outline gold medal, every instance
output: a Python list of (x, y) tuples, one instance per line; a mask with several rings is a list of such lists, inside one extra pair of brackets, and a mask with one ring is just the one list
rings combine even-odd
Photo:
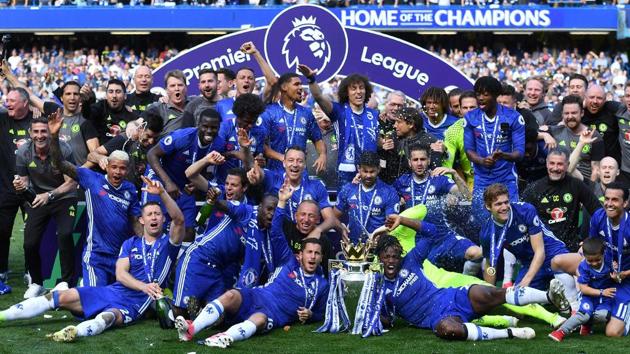
[(496, 269), (493, 267), (489, 267), (486, 269), (486, 273), (491, 276), (494, 276), (496, 273)]

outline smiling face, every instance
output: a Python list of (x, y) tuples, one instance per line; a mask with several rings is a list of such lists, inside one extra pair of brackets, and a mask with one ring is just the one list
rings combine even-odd
[(486, 208), (490, 211), (494, 220), (502, 224), (506, 223), (509, 219), (510, 207), (510, 203), (509, 198), (507, 194), (502, 194), (498, 196), (494, 200), (490, 205), (486, 204)]
[(567, 166), (567, 161), (565, 155), (553, 154), (548, 156), (546, 161), (546, 165), (549, 179), (552, 181), (557, 181), (561, 180), (566, 176)]
[(202, 145), (206, 146), (212, 143), (217, 135), (219, 129), (220, 123), (219, 118), (216, 117), (202, 116), (199, 122), (198, 127), (198, 138)]
[(607, 216), (611, 219), (618, 219), (623, 213), (629, 202), (623, 200), (623, 190), (609, 188), (605, 190), (604, 197), (604, 208)]
[(6, 107), (8, 112), (8, 116), (13, 119), (21, 119), (29, 112), (28, 105), (28, 100), (24, 100), (17, 90), (12, 90), (7, 94), (6, 99)]
[(204, 98), (211, 101), (215, 100), (217, 93), (217, 80), (216, 75), (214, 72), (202, 74), (199, 78), (199, 82), (198, 86), (200, 91)]
[(264, 198), (262, 202), (258, 208), (258, 218), (257, 216), (258, 224), (260, 229), (268, 229), (271, 225), (273, 217), (278, 201), (277, 197), (269, 195)]
[(356, 107), (362, 107), (365, 101), (366, 91), (365, 86), (363, 82), (354, 82), (348, 86), (348, 99), (351, 106)]
[(316, 271), (318, 266), (321, 264), (323, 256), (322, 249), (321, 245), (314, 243), (309, 243), (305, 244), (303, 248), (299, 253), (298, 257), (302, 267), (305, 273), (310, 274), (314, 274)]
[(595, 114), (599, 112), (602, 108), (605, 102), (605, 94), (601, 87), (595, 86), (588, 89), (586, 93), (585, 107), (591, 114)]
[(296, 223), (296, 227), (300, 233), (305, 234), (309, 234), (319, 224), (321, 216), (318, 206), (312, 202), (308, 201), (303, 201), (298, 207), (295, 217)]
[(578, 103), (568, 103), (563, 105), (562, 110), (562, 116), (564, 124), (571, 130), (575, 130), (579, 128), (581, 123), (581, 120), (583, 116), (583, 111)]
[(141, 216), (139, 222), (143, 225), (144, 233), (150, 236), (154, 237), (158, 237), (163, 231), (163, 226), (165, 219), (160, 206), (155, 204), (149, 204), (143, 207)]
[(285, 153), (284, 166), (286, 175), (291, 182), (295, 182), (299, 183), (302, 178), (303, 173), (305, 169), (306, 162), (305, 161), (305, 155), (302, 151), (291, 149)]
[(542, 102), (543, 98), (543, 84), (536, 80), (529, 80), (526, 85), (525, 90), (525, 97), (527, 102), (530, 106), (534, 106)]
[(40, 150), (48, 147), (49, 141), (49, 136), (48, 125), (44, 123), (32, 123), (30, 131), (30, 136), (35, 146), (35, 148)]

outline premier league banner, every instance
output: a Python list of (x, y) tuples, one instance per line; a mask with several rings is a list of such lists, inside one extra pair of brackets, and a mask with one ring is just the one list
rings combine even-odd
[[(181, 69), (188, 80), (190, 94), (198, 94), (198, 74), (200, 69), (209, 68), (216, 70), (225, 67), (235, 70), (242, 67), (251, 67), (259, 78), (263, 75), (254, 58), (238, 50), (242, 44), (251, 40), (278, 76), (289, 71), (299, 73), (297, 64), (304, 64), (318, 71), (317, 80), (320, 84), (338, 76), (346, 76), (352, 73), (360, 73), (367, 76), (374, 83), (391, 90), (400, 90), (413, 99), (418, 99), (426, 88), (433, 86), (446, 88), (453, 87), (468, 89), (472, 87), (471, 81), (461, 72), (429, 51), (387, 35), (367, 30), (343, 26), (337, 17), (327, 9), (310, 5), (292, 6), (279, 13), (268, 26), (244, 31), (214, 39), (191, 49), (170, 60), (153, 73), (157, 84), (168, 70)], [(305, 77), (302, 83), (307, 84)]]

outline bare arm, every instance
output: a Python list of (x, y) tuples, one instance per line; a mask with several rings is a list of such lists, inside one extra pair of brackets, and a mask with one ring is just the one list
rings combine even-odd
[[(309, 82), (309, 88), (314, 98), (321, 108), (324, 113), (329, 116), (332, 111), (333, 107), (332, 102), (322, 94), (322, 92), (319, 86), (316, 81), (312, 81), (314, 82)], [(302, 74), (310, 79), (315, 77), (315, 72), (306, 65), (300, 64), (298, 67)]]
[(253, 56), (256, 61), (261, 69), (264, 75), (267, 84), (265, 87), (265, 95), (277, 81), (277, 77), (270, 66), (263, 57), (252, 42), (247, 42), (242, 45), (240, 49), (244, 52)]
[(264, 156), (273, 159), (280, 161), (284, 161), (284, 155), (278, 152), (273, 149), (267, 144), (265, 144), (264, 147)]
[(158, 143), (153, 148), (151, 148), (147, 154), (147, 160), (152, 168), (158, 176), (164, 183), (164, 187), (169, 194), (175, 199), (177, 199), (181, 193), (181, 192), (175, 183), (171, 179), (166, 172), (160, 162), (160, 158), (166, 155)]
[(152, 298), (156, 299), (162, 295), (162, 291), (158, 283), (146, 283), (135, 278), (129, 272), (130, 267), (130, 263), (128, 258), (119, 258), (116, 263), (116, 280), (122, 284), (126, 287), (130, 289), (143, 292)]

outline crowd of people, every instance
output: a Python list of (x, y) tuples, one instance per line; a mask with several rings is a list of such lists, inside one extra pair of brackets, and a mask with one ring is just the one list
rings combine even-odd
[[(630, 328), (630, 221), (627, 217), (630, 180), (630, 114), (625, 104), (610, 99), (598, 72), (625, 65), (623, 56), (608, 63), (606, 56), (560, 52), (556, 61), (546, 50), (516, 62), (506, 53), (451, 53), (454, 62), (486, 62), (486, 69), (476, 68), (474, 90), (427, 88), (419, 99), (419, 109), (400, 91), (387, 92), (380, 105), (371, 81), (358, 73), (320, 87), (315, 70), (300, 64), (299, 72), (276, 76), (252, 42), (246, 42), (240, 49), (254, 58), (265, 76), (263, 85), (258, 85), (252, 68), (199, 70), (199, 96), (189, 97), (186, 79), (180, 70), (169, 71), (164, 78), (153, 78), (151, 68), (141, 61), (123, 78), (110, 69), (103, 84), (104, 97), (93, 90), (89, 77), (103, 74), (103, 55), (73, 53), (77, 67), (87, 68), (84, 82), (74, 81), (74, 74), (53, 80), (58, 87), (48, 87), (58, 102), (42, 98), (21, 78), (29, 74), (31, 83), (46, 83), (48, 69), (26, 71), (19, 51), (2, 64), (1, 78), (6, 81), (6, 109), (0, 112), (0, 158), (2, 162), (0, 200), (0, 278), (3, 292), (10, 291), (8, 267), (10, 237), (17, 211), (26, 204), (24, 239), (25, 261), (31, 282), (22, 302), (0, 312), (0, 323), (34, 317), (48, 310), (65, 309), (85, 320), (50, 335), (54, 341), (70, 341), (141, 319), (167, 287), (172, 289), (172, 323), (181, 341), (190, 341), (202, 330), (224, 319), (229, 328), (204, 340), (208, 346), (225, 347), (256, 334), (297, 322), (334, 321), (327, 316), (335, 307), (328, 294), (338, 288), (338, 274), (326, 267), (341, 246), (365, 244), (383, 265), (383, 287), (372, 298), (380, 300), (364, 314), (367, 335), (380, 333), (400, 318), (445, 339), (481, 340), (535, 337), (534, 329), (517, 327), (510, 316), (472, 322), (502, 304), (555, 326), (549, 336), (558, 342), (579, 327), (581, 335), (590, 335), (593, 324), (604, 323), (606, 336), (625, 336)], [(50, 292), (43, 287), (42, 261), (38, 251), (48, 220), (56, 219), (61, 266), (61, 280)], [(82, 259), (82, 274), (75, 274), (71, 231), (78, 199), (87, 204), (87, 237)], [(537, 68), (551, 68), (562, 63), (566, 66), (553, 81)], [(115, 48), (108, 55), (110, 66), (128, 56)], [(561, 315), (539, 306), (520, 307), (532, 304), (555, 304)], [(163, 80), (163, 94), (151, 92), (156, 80)], [(310, 98), (303, 93), (302, 76), (307, 79)], [(330, 201), (329, 188), (336, 189), (336, 203)], [(198, 199), (205, 201), (199, 212), (195, 206)]]

